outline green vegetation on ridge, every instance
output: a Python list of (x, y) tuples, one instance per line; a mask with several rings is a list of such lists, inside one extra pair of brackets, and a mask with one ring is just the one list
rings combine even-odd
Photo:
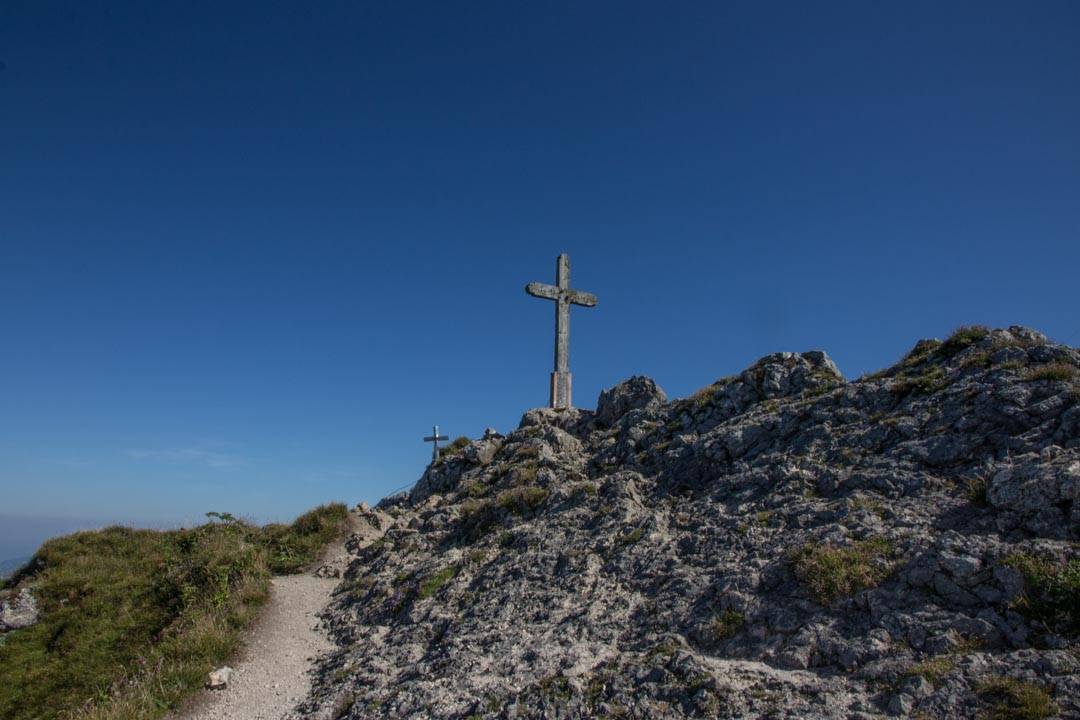
[(270, 572), (293, 572), (312, 562), (321, 548), (345, 529), (347, 507), (333, 503), (308, 512), (290, 525), (250, 526), (225, 513), (207, 513), (213, 522), (189, 530), (159, 531), (114, 527), (56, 538), (45, 543), (35, 556), (33, 577), (22, 576), (11, 581), (31, 584), (41, 612), (37, 624), (0, 636), (0, 716), (8, 720), (48, 720), (56, 718), (127, 720), (157, 718), (203, 685), (207, 673), (237, 650), (241, 632), (268, 596)]

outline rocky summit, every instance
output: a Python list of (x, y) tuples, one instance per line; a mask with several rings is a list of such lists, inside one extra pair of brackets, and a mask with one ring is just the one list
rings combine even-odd
[(387, 499), (361, 516), (373, 529), (351, 541), (352, 561), (324, 619), (340, 648), (319, 664), (315, 688), (300, 710), (305, 718), (663, 718), (1080, 717), (1080, 502), (1080, 352), (1026, 328), (967, 327), (944, 341), (923, 340), (892, 368), (848, 382), (824, 352), (776, 353), (675, 402), (648, 378), (636, 377), (600, 394), (596, 410), (526, 411), (517, 430), (450, 446), (408, 492)]

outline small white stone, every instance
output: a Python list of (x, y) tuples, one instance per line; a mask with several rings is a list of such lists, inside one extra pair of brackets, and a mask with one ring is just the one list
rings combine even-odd
[(227, 688), (235, 672), (232, 668), (225, 666), (211, 672), (208, 677), (207, 688), (214, 690), (219, 690)]

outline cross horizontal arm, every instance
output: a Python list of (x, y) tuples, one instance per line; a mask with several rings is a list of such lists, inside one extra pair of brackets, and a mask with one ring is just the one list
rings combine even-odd
[(424, 438), (424, 441), (429, 442), (448, 440), (448, 436), (444, 435), (437, 436), (428, 436)]
[(568, 290), (566, 296), (568, 301), (573, 304), (590, 307), (596, 306), (598, 302), (598, 298), (593, 294), (581, 291), (573, 290)]
[(525, 290), (530, 295), (536, 297), (553, 300), (557, 300), (560, 290), (558, 287), (537, 282), (533, 282), (526, 285)]

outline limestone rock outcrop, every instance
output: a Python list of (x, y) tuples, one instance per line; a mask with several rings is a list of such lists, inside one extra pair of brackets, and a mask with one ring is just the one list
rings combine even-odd
[(357, 550), (326, 618), (341, 648), (321, 664), (315, 689), (301, 710), (350, 718), (795, 717), (799, 718), (992, 717), (1021, 695), (1057, 717), (1080, 717), (1080, 368), (1080, 353), (1024, 327), (999, 330), (966, 328), (944, 341), (920, 341), (902, 361), (884, 371), (847, 382), (824, 352), (775, 353), (685, 399), (669, 401), (652, 379), (637, 377), (602, 393), (596, 410), (530, 410), (506, 437), (494, 432), (430, 466), (411, 492), (383, 502), (378, 509), (390, 526), (380, 542)]

